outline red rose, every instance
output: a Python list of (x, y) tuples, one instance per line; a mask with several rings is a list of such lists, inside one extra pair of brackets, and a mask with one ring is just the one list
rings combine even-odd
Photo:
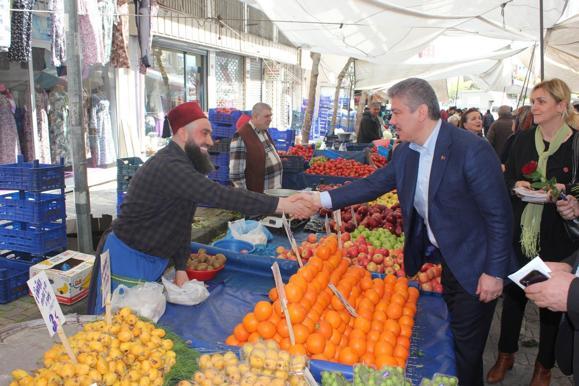
[(530, 162), (523, 166), (521, 170), (524, 176), (525, 175), (530, 175), (536, 171), (538, 166), (538, 163), (535, 161), (530, 161)]

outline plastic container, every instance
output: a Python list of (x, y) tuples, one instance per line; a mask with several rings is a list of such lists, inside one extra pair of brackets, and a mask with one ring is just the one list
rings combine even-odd
[(123, 192), (127, 191), (130, 181), (137, 171), (139, 167), (144, 163), (140, 158), (136, 157), (130, 157), (124, 158), (117, 159), (117, 192)]
[(303, 172), (306, 168), (306, 163), (304, 157), (301, 156), (285, 155), (280, 156), (282, 163), (284, 172), (292, 173), (296, 173)]
[(34, 263), (30, 263), (23, 261), (15, 260), (11, 260), (4, 258), (0, 258), (0, 304), (5, 304), (10, 302), (27, 294), (28, 292), (28, 288), (26, 283), (29, 278), (29, 269)]
[(12, 250), (19, 251), (36, 255), (43, 255), (49, 252), (65, 248), (67, 244), (66, 231), (66, 223), (50, 223), (35, 225), (25, 225), (13, 222), (8, 222), (0, 225), (0, 250)]
[(18, 156), (18, 162), (14, 164), (4, 164), (0, 165), (0, 190), (24, 190), (37, 192), (64, 188), (65, 184), (64, 179), (64, 167), (63, 160), (60, 165), (41, 164), (36, 160), (32, 162), (24, 162), (23, 156)]
[(229, 153), (230, 148), (231, 138), (222, 138), (214, 140), (214, 145), (209, 148), (209, 152), (212, 153)]
[(232, 138), (236, 131), (236, 129), (235, 125), (229, 126), (224, 125), (220, 124), (214, 124), (212, 128), (213, 130), (212, 134), (213, 138)]
[(14, 193), (0, 195), (0, 218), (4, 220), (27, 222), (37, 224), (50, 222), (66, 218), (65, 196), (61, 194), (37, 193), (26, 193), (22, 195), (17, 192)]
[(224, 266), (225, 265), (213, 270), (208, 270), (202, 271), (186, 268), (186, 272), (188, 276), (189, 280), (191, 280), (195, 279), (201, 281), (207, 281), (211, 280), (216, 276), (219, 271), (223, 270)]
[[(245, 241), (233, 239), (223, 239), (217, 241), (212, 244), (215, 247), (219, 248), (233, 251), (239, 253), (246, 254), (250, 254), (255, 251), (255, 247), (250, 243)], [(241, 252), (245, 250), (247, 252)]]

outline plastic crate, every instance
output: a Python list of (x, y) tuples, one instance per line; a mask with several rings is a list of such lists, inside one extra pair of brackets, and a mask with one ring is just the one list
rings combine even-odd
[(127, 158), (123, 158), (117, 159), (117, 190), (122, 192), (123, 191), (127, 191), (130, 181), (135, 174), (139, 168), (144, 162), (140, 158), (136, 157), (129, 157)]
[(230, 150), (231, 138), (221, 138), (214, 141), (214, 145), (209, 148), (209, 152), (212, 153), (229, 153)]
[(65, 198), (63, 194), (35, 193), (26, 192), (25, 194), (15, 193), (0, 195), (0, 218), (4, 220), (18, 221), (38, 224), (56, 221), (66, 218), (66, 213)]
[(235, 126), (236, 122), (244, 113), (251, 115), (251, 112), (244, 111), (240, 110), (236, 110), (222, 109), (216, 108), (218, 109), (209, 109), (208, 120), (213, 124), (224, 125), (228, 125)]
[(66, 223), (49, 223), (37, 225), (26, 225), (14, 222), (0, 223), (0, 249), (5, 250), (12, 250), (19, 251), (36, 255), (43, 255), (49, 252), (65, 248), (67, 244), (66, 231)]
[(120, 191), (121, 192), (117, 192), (117, 217), (120, 212), (121, 205), (124, 200), (124, 198), (126, 194), (126, 192)]
[(210, 153), (210, 158), (213, 164), (218, 168), (229, 167), (229, 153), (212, 153), (211, 155)]
[(227, 182), (230, 180), (229, 173), (229, 167), (227, 166), (219, 166), (221, 167), (216, 167), (216, 170), (208, 174), (208, 178), (214, 181)]
[(371, 143), (360, 143), (362, 144), (354, 143), (347, 143), (346, 146), (347, 151), (363, 151), (373, 146), (373, 144)]
[(282, 161), (283, 169), (284, 173), (288, 172), (289, 173), (296, 173), (303, 172), (306, 168), (306, 163), (304, 157), (300, 156), (284, 155), (280, 157)]
[(29, 269), (33, 264), (17, 260), (11, 260), (3, 258), (0, 258), (0, 304), (5, 304), (10, 302), (27, 294), (28, 292), (28, 287), (26, 283), (29, 278)]
[(18, 162), (14, 164), (4, 164), (0, 165), (0, 190), (24, 190), (37, 192), (64, 188), (65, 184), (64, 177), (64, 165), (62, 160), (60, 165), (40, 164), (37, 160), (30, 162), (24, 162), (22, 156), (18, 156)]
[(236, 129), (235, 125), (231, 126), (227, 126), (219, 124), (215, 124), (217, 125), (213, 125), (213, 130), (212, 134), (213, 138), (232, 138), (236, 131)]

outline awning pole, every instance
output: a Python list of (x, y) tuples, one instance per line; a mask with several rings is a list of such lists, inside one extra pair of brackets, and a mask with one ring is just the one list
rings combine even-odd
[(539, 0), (540, 6), (540, 76), (542, 82), (544, 79), (544, 39), (543, 10), (543, 0)]

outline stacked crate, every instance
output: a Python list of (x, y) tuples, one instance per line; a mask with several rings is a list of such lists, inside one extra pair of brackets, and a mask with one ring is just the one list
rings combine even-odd
[(120, 208), (124, 198), (128, 190), (129, 184), (132, 178), (143, 163), (141, 159), (137, 157), (129, 157), (127, 158), (123, 158), (117, 159), (117, 216), (120, 212)]
[(287, 151), (290, 147), (294, 145), (295, 137), (295, 131), (290, 129), (286, 130), (279, 130), (275, 128), (269, 128), (268, 131), (274, 143), (276, 150), (281, 151)]
[(58, 165), (41, 164), (37, 161), (27, 162), (20, 156), (17, 163), (0, 165), (0, 190), (9, 192), (0, 195), (0, 250), (9, 251), (0, 256), (0, 304), (9, 302), (25, 294), (29, 267), (50, 253), (65, 249), (67, 244), (66, 231), (66, 210), (64, 190), (64, 165), (63, 161)]

